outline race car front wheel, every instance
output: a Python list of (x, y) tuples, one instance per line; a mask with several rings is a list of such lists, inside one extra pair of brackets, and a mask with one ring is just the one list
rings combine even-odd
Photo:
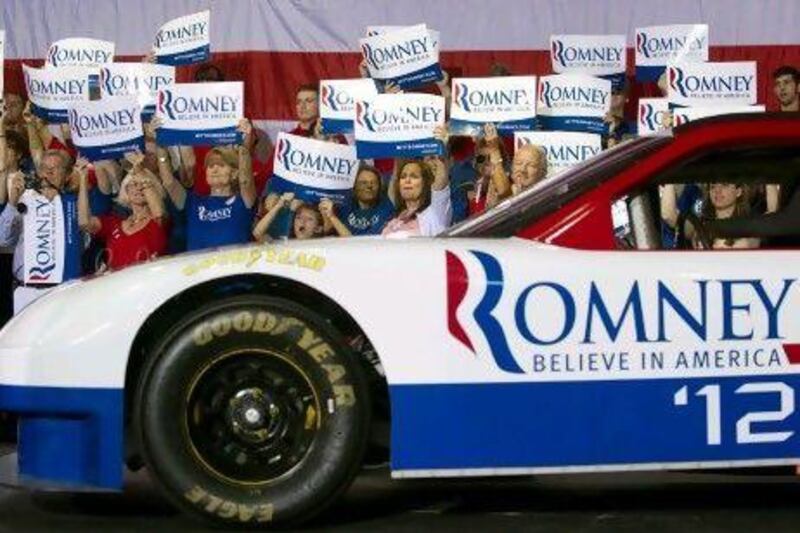
[(138, 391), (137, 416), (144, 459), (153, 477), (177, 505), (193, 515), (219, 525), (252, 527), (258, 525), (297, 523), (314, 516), (345, 490), (358, 470), (368, 434), (369, 402), (361, 369), (335, 330), (312, 312), (282, 299), (246, 296), (224, 300), (185, 319), (153, 354)]

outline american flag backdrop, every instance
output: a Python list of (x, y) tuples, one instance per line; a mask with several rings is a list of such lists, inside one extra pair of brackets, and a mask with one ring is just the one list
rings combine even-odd
[[(228, 80), (245, 81), (247, 115), (273, 134), (291, 124), (294, 113), (294, 89), (301, 84), (326, 79), (358, 77), (359, 40), (368, 25), (408, 25), (422, 22), (441, 32), (443, 66), (455, 76), (485, 76), (494, 62), (505, 64), (513, 74), (543, 74), (552, 73), (548, 48), (550, 34), (625, 34), (632, 48), (636, 27), (685, 23), (707, 23), (710, 28), (710, 61), (754, 60), (758, 62), (759, 102), (774, 110), (778, 106), (771, 90), (770, 72), (784, 63), (800, 67), (800, 0), (255, 0), (1, 0), (6, 40), (5, 78), (7, 90), (24, 92), (20, 63), (40, 64), (51, 42), (66, 37), (88, 37), (116, 41), (117, 60), (137, 60), (150, 49), (157, 29), (169, 19), (211, 8), (212, 61), (223, 69)], [(191, 81), (196, 65), (178, 68), (178, 81)], [(634, 86), (632, 97), (654, 94), (654, 87)], [(632, 77), (634, 53), (630, 47), (628, 74)]]

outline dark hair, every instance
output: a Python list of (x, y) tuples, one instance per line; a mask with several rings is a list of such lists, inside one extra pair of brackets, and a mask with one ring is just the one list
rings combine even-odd
[(29, 148), (27, 138), (16, 131), (10, 129), (6, 131), (6, 144), (9, 149), (11, 149), (20, 156), (20, 160), (26, 159), (30, 157)]
[[(737, 198), (731, 218), (740, 218), (749, 217), (751, 210), (751, 190), (745, 185), (733, 183), (736, 188), (740, 189), (742, 194)], [(703, 185), (703, 204), (701, 210), (701, 220), (705, 222), (709, 222), (717, 220), (716, 210), (712, 203), (710, 190), (712, 183), (708, 183)], [(724, 243), (729, 247), (733, 245), (736, 239), (731, 238), (727, 238)]]
[(782, 76), (788, 75), (792, 77), (795, 83), (800, 83), (800, 71), (796, 68), (792, 66), (788, 65), (784, 65), (774, 70), (772, 76), (773, 80), (774, 80)]
[(431, 190), (435, 178), (429, 166), (421, 159), (402, 159), (397, 163), (395, 174), (391, 186), (391, 192), (392, 200), (395, 202), (397, 214), (401, 213), (406, 210), (406, 205), (400, 193), (400, 178), (405, 167), (410, 164), (415, 164), (420, 167), (423, 180), (422, 195), (420, 206), (416, 212), (420, 213), (430, 205), (431, 199)]
[(194, 75), (194, 79), (196, 82), (207, 81), (225, 81), (225, 76), (223, 71), (217, 66), (211, 63), (205, 63), (196, 70)]
[(319, 89), (318, 84), (314, 83), (305, 83), (298, 86), (295, 92), (295, 96), (301, 92), (307, 91), (312, 92), (319, 94)]
[[(384, 191), (382, 175), (378, 169), (371, 165), (364, 164), (360, 165), (356, 175), (356, 181), (362, 172), (367, 172), (373, 174), (377, 179), (379, 183), (379, 194), (375, 204), (378, 205), (383, 197)], [(356, 206), (358, 201), (355, 192), (355, 181), (352, 192), (351, 205)]]
[(512, 74), (510, 69), (504, 64), (498, 62), (494, 62), (490, 67), (489, 76), (494, 77), (500, 77), (509, 76)]

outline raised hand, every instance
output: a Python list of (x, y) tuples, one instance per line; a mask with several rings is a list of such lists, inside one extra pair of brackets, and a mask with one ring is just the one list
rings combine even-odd
[(246, 137), (252, 135), (253, 128), (252, 124), (250, 120), (246, 118), (239, 119), (237, 126), (237, 130), (241, 133)]
[(8, 202), (13, 206), (16, 206), (25, 189), (24, 174), (20, 171), (9, 174), (7, 181)]
[(323, 198), (319, 204), (319, 210), (322, 215), (324, 219), (329, 220), (334, 216), (334, 206), (332, 201), (328, 198)]
[(484, 137), (487, 144), (494, 144), (499, 143), (499, 136), (495, 124), (491, 123), (485, 123), (484, 126)]
[(389, 81), (384, 86), (384, 92), (388, 94), (402, 94), (403, 92), (402, 88), (398, 85), (393, 82)]
[(438, 125), (434, 128), (433, 135), (436, 139), (440, 141), (446, 146), (449, 139), (449, 130), (446, 124), (444, 125)]
[(131, 152), (126, 152), (124, 155), (125, 159), (130, 162), (132, 166), (134, 171), (138, 171), (143, 163), (145, 159), (144, 154), (138, 151)]

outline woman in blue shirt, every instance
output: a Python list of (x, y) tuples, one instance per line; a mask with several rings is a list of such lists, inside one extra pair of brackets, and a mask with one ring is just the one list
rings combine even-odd
[(351, 204), (342, 211), (341, 216), (337, 217), (332, 204), (324, 201), (319, 206), (326, 223), (326, 227), (332, 227), (339, 236), (380, 235), (387, 222), (394, 217), (395, 208), (384, 192), (380, 173), (375, 167), (363, 165), (360, 169), (355, 179)]
[(192, 190), (187, 191), (173, 175), (166, 150), (159, 146), (158, 161), (160, 178), (175, 207), (186, 214), (186, 251), (249, 242), (254, 208), (257, 197), (256, 188), (252, 173), (252, 162), (247, 138), (252, 134), (252, 126), (246, 118), (239, 122), (239, 129), (246, 138), (237, 148), (215, 147), (207, 155), (204, 162), (211, 193), (207, 196), (198, 195)]

